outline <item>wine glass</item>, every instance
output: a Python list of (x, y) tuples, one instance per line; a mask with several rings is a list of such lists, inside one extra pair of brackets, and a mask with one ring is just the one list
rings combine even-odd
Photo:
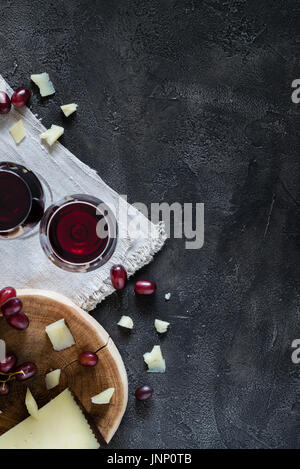
[(74, 194), (76, 195), (67, 196), (47, 209), (40, 224), (40, 239), (41, 245), (48, 258), (57, 266), (65, 270), (72, 272), (88, 272), (97, 269), (108, 261), (116, 248), (118, 229), (116, 219), (111, 209), (100, 200), (92, 196), (83, 194)]
[(19, 164), (12, 162), (0, 162), (0, 239), (14, 239), (31, 235), (33, 230), (41, 220), (44, 213), (46, 201), (46, 193), (52, 203), (52, 195), (49, 186), (44, 180), (29, 169)]

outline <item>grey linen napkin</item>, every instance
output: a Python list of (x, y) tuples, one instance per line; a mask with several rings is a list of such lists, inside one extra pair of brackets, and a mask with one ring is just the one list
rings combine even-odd
[[(132, 236), (127, 223), (118, 218), (118, 223), (120, 236), (114, 254), (108, 263), (93, 272), (87, 273), (73, 273), (62, 270), (53, 264), (46, 256), (41, 248), (37, 229), (34, 235), (28, 237), (11, 240), (0, 240), (0, 256), (1, 260), (0, 281), (0, 287), (11, 285), (20, 288), (34, 288), (54, 291), (65, 295), (79, 306), (88, 311), (94, 309), (98, 303), (114, 291), (110, 281), (110, 269), (113, 264), (122, 263), (130, 276), (143, 266), (151, 261), (154, 254), (162, 248), (166, 238), (163, 226), (153, 224), (135, 208), (124, 202), (124, 207), (127, 211), (128, 222), (138, 227), (138, 236)], [(118, 207), (119, 195), (104, 182), (97, 173), (79, 160), (58, 141), (51, 148), (41, 142), (40, 135), (46, 129), (28, 108), (21, 110), (12, 109), (9, 114), (0, 116), (0, 131), (1, 161), (11, 161), (24, 165), (44, 178), (51, 188), (54, 201), (58, 201), (67, 195), (76, 194), (91, 194), (113, 207)], [(21, 118), (23, 118), (27, 137), (17, 146), (9, 132), (10, 127)], [(7, 92), (10, 97), (13, 91), (0, 74), (0, 89)]]

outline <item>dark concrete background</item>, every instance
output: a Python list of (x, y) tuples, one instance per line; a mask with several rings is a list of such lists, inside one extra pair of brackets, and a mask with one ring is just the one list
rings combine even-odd
[[(110, 333), (121, 351), (129, 376), (129, 406), (110, 448), (300, 448), (300, 368), (291, 363), (291, 341), (300, 336), (300, 215), (300, 147), (299, 143), (300, 107), (291, 102), (291, 81), (300, 77), (299, 1), (286, 0), (219, 1), (176, 0), (59, 0), (0, 0), (0, 71), (13, 87), (30, 84), (30, 74), (48, 71), (58, 92), (52, 97), (42, 100), (35, 88), (31, 108), (43, 118), (44, 125), (63, 124), (66, 130), (61, 141), (82, 160), (97, 170), (106, 182), (133, 201), (154, 202), (205, 202), (205, 246), (199, 251), (185, 251), (184, 241), (170, 240), (154, 262), (138, 273), (135, 278), (150, 278), (157, 281), (159, 288), (155, 298), (141, 302), (133, 293), (132, 280), (124, 293), (113, 295), (96, 309), (95, 316)], [(161, 343), (168, 367), (165, 375), (146, 374), (142, 355), (156, 343)], [(154, 397), (146, 403), (136, 403), (133, 390), (144, 382), (153, 385)], [(158, 339), (152, 327), (155, 316), (171, 321), (171, 329), (165, 337)], [(125, 313), (133, 317), (137, 325), (131, 334), (118, 329), (115, 322)], [(57, 105), (73, 101), (79, 104), (78, 113), (67, 121), (60, 113)], [(170, 290), (172, 299), (165, 303), (164, 294)]]

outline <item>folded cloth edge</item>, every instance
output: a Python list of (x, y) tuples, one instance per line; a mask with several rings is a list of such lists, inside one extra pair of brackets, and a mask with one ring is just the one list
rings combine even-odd
[[(153, 233), (155, 236), (146, 240), (143, 245), (133, 253), (129, 255), (122, 263), (127, 272), (128, 277), (132, 276), (135, 272), (152, 261), (155, 254), (161, 250), (167, 238), (163, 222), (161, 222), (154, 226)], [(76, 301), (84, 310), (91, 311), (104, 299), (115, 291), (115, 290), (111, 283), (110, 276), (103, 280), (101, 286), (97, 285), (97, 279), (95, 276), (95, 290), (85, 297), (78, 295), (78, 302)], [(89, 285), (91, 285), (91, 281)]]

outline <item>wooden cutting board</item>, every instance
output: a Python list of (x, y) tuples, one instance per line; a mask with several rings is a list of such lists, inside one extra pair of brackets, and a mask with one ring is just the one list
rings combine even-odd
[[(30, 324), (26, 331), (18, 331), (10, 327), (2, 317), (0, 321), (0, 338), (6, 342), (7, 351), (12, 352), (18, 357), (18, 364), (28, 361), (32, 361), (38, 366), (38, 375), (25, 382), (12, 381), (10, 394), (6, 396), (0, 396), (0, 434), (4, 433), (28, 416), (24, 401), (27, 385), (36, 399), (39, 407), (43, 406), (67, 387), (71, 389), (89, 414), (105, 440), (109, 442), (119, 426), (127, 405), (128, 393), (127, 374), (121, 357), (116, 347), (106, 331), (93, 317), (75, 305), (67, 298), (54, 292), (39, 290), (20, 290), (16, 292), (23, 302), (23, 311), (29, 316)], [(59, 352), (53, 350), (52, 344), (45, 332), (45, 327), (63, 317), (76, 342), (74, 346)], [(91, 403), (91, 397), (109, 387), (115, 387), (115, 392), (109, 405), (96, 405)], [(99, 358), (98, 364), (94, 368), (83, 367), (78, 361), (78, 355), (84, 351), (91, 351), (96, 352)], [(62, 370), (59, 386), (49, 391), (45, 388), (45, 374), (51, 370), (59, 368)]]

